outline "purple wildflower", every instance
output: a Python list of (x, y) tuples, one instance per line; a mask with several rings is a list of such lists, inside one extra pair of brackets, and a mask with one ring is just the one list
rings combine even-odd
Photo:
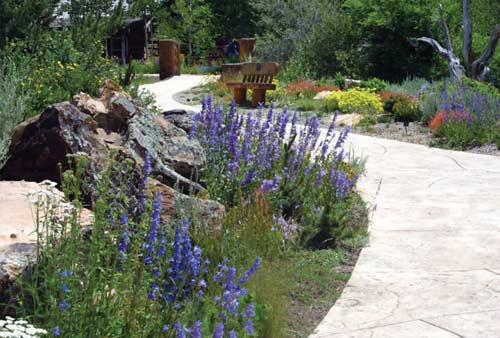
[(278, 186), (280, 179), (281, 181), (281, 176), (277, 175), (275, 175), (275, 176), (273, 179), (269, 180), (263, 180), (261, 185), (260, 188), (264, 193), (271, 191), (274, 192), (278, 190)]
[(175, 329), (177, 334), (177, 338), (186, 338), (185, 328), (183, 326), (180, 322), (176, 322), (174, 325), (174, 329)]
[(53, 336), (57, 336), (56, 337), (60, 336), (60, 328), (59, 326), (55, 326), (53, 330)]
[(65, 300), (63, 300), (59, 303), (58, 308), (60, 310), (65, 310), (69, 308), (69, 305), (67, 301)]
[(224, 326), (223, 322), (218, 322), (216, 325), (215, 329), (213, 333), (213, 338), (223, 338), (224, 334)]
[(253, 335), (254, 333), (254, 323), (252, 319), (245, 319), (244, 322), (244, 328), (247, 335)]
[(202, 338), (202, 322), (199, 320), (195, 322), (192, 329), (191, 330), (191, 338)]
[(259, 268), (261, 261), (261, 257), (258, 256), (249, 270), (245, 271), (245, 272), (239, 281), (239, 284), (243, 284), (247, 282), (251, 275), (253, 275), (258, 268)]

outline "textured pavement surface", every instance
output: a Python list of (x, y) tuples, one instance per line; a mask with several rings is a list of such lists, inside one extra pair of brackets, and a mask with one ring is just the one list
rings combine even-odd
[(165, 80), (150, 84), (140, 86), (138, 90), (147, 90), (153, 94), (154, 94), (157, 100), (156, 105), (162, 111), (178, 109), (183, 109), (189, 111), (197, 111), (201, 110), (201, 105), (188, 105), (182, 104), (174, 100), (173, 95), (180, 92), (202, 85), (216, 78), (215, 76), (197, 75), (181, 75), (179, 76), (175, 76)]
[[(309, 338), (500, 338), (500, 157), (450, 151), (401, 142), (351, 134), (347, 143), (355, 155), (367, 157), (367, 170), (358, 187), (365, 200), (376, 207), (371, 221), (369, 244), (362, 251), (353, 273), (340, 298)], [(160, 106), (166, 109), (184, 108), (173, 100), (172, 95), (200, 84), (201, 77), (183, 76), (151, 85), (143, 86), (157, 95)]]
[(349, 142), (356, 154), (368, 156), (366, 176), (360, 181), (359, 188), (366, 201), (372, 202), (376, 207), (371, 222), (369, 244), (362, 251), (351, 278), (338, 301), (310, 337), (355, 338), (451, 338), (455, 337), (478, 338), (500, 338), (500, 157), (489, 156), (443, 150), (412, 144), (351, 134)]

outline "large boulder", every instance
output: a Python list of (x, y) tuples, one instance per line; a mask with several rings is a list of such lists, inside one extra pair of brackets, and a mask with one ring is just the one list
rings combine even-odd
[(162, 114), (152, 112), (135, 101), (114, 82), (107, 79), (102, 89), (100, 97), (95, 98), (83, 93), (74, 96), (70, 102), (57, 103), (49, 107), (41, 114), (21, 124), (15, 129), (5, 166), (0, 171), (0, 179), (11, 180), (41, 181), (47, 179), (59, 183), (61, 179), (61, 171), (70, 167), (69, 155), (85, 156), (87, 162), (85, 174), (90, 182), (88, 187), (87, 200), (92, 207), (99, 189), (95, 183), (99, 174), (105, 167), (112, 152), (121, 161), (131, 159), (136, 167), (142, 166), (148, 153), (151, 159), (152, 175), (160, 180), (163, 185), (178, 189), (182, 192), (196, 193), (205, 190), (196, 179), (204, 169), (206, 161), (205, 153), (198, 141), (190, 138), (187, 132), (164, 118)]
[(89, 115), (84, 113), (68, 102), (54, 104), (47, 108), (42, 114), (27, 121), (18, 126), (14, 130), (7, 161), (0, 173), (1, 179), (13, 180), (42, 181), (46, 179), (57, 182), (61, 179), (59, 165), (67, 167), (67, 155), (79, 152), (84, 152), (95, 158), (100, 158), (97, 162), (101, 162), (101, 157), (106, 153), (106, 145), (98, 136), (97, 131), (98, 123)]

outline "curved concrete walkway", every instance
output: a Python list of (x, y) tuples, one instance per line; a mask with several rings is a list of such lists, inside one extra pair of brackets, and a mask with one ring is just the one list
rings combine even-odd
[(487, 156), (436, 149), (423, 146), (351, 134), (350, 142), (357, 155), (362, 153), (368, 156), (366, 177), (361, 180), (359, 188), (367, 201), (374, 201), (376, 205), (371, 224), (369, 245), (363, 249), (353, 273), (341, 297), (310, 337), (355, 338), (458, 338), (500, 338), (500, 157)]
[(156, 106), (162, 111), (178, 109), (181, 109), (189, 111), (196, 111), (201, 110), (201, 105), (187, 105), (179, 103), (173, 98), (174, 94), (202, 85), (210, 81), (217, 79), (217, 76), (197, 75), (188, 75), (175, 76), (165, 80), (150, 84), (139, 86), (139, 91), (146, 90), (155, 95), (156, 99)]
[[(341, 297), (309, 338), (500, 338), (500, 157), (487, 156), (443, 150), (389, 140), (351, 134), (348, 141), (355, 154), (368, 157), (366, 175), (358, 185), (364, 199), (376, 205), (371, 224), (369, 245), (363, 249), (353, 273)], [(173, 98), (173, 94), (199, 85), (200, 78), (181, 77), (142, 87), (153, 89), (163, 110), (180, 108)]]

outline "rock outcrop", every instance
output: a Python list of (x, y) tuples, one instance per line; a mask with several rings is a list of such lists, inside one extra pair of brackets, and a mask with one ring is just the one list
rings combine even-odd
[[(195, 193), (205, 190), (196, 179), (204, 169), (206, 161), (204, 151), (197, 140), (190, 139), (186, 129), (188, 123), (186, 114), (179, 114), (184, 117), (182, 129), (161, 114), (154, 113), (136, 102), (113, 81), (107, 80), (104, 84), (99, 98), (95, 98), (83, 93), (74, 96), (70, 102), (57, 103), (49, 107), (41, 114), (19, 125), (14, 131), (7, 162), (0, 172), (0, 180), (22, 180), (39, 182), (46, 179), (59, 183), (61, 179), (61, 172), (69, 167), (68, 155), (83, 154), (88, 160), (87, 176), (92, 183), (105, 167), (108, 159), (113, 154), (120, 154), (120, 159), (132, 159), (136, 166), (141, 166), (148, 153), (151, 159), (151, 175), (159, 180), (160, 184), (186, 192)], [(88, 199), (91, 205), (96, 196), (97, 187), (90, 186)], [(200, 199), (198, 204), (202, 208), (212, 204)], [(206, 211), (221, 210), (222, 206), (217, 207)], [(179, 192), (177, 197), (183, 197)]]

